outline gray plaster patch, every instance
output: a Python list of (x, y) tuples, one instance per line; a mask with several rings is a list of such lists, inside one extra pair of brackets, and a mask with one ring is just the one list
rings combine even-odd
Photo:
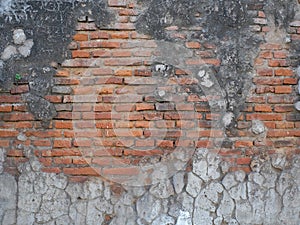
[(32, 39), (29, 39), (25, 41), (23, 45), (18, 48), (19, 53), (23, 56), (26, 57), (30, 56), (32, 47), (33, 47), (34, 43)]

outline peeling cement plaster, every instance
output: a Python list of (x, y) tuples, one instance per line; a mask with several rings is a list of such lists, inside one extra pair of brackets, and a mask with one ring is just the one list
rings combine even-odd
[(260, 166), (247, 175), (242, 171), (230, 172), (221, 169), (218, 156), (210, 153), (205, 149), (197, 149), (195, 158), (193, 162), (193, 171), (189, 172), (181, 171), (171, 178), (150, 186), (133, 187), (107, 183), (96, 177), (82, 183), (70, 182), (66, 176), (62, 174), (41, 173), (39, 163), (32, 156), (29, 161), (19, 167), (20, 176), (18, 178), (4, 173), (0, 173), (0, 224), (6, 225), (13, 224), (103, 224), (116, 224), (165, 225), (169, 224), (184, 225), (238, 224), (245, 225), (261, 224), (268, 225), (298, 225), (300, 221), (300, 175), (299, 156), (289, 160), (283, 155), (274, 155), (270, 158), (259, 158)]

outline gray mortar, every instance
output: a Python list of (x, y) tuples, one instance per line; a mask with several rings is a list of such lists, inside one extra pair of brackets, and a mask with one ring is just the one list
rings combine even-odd
[(259, 157), (253, 160), (260, 164), (254, 171), (247, 175), (242, 171), (230, 172), (222, 172), (218, 156), (211, 153), (206, 149), (196, 149), (192, 172), (179, 171), (174, 178), (163, 180), (159, 183), (146, 187), (119, 186), (118, 184), (110, 185), (99, 178), (91, 178), (83, 183), (69, 182), (67, 177), (62, 174), (52, 174), (40, 172), (39, 162), (33, 157), (26, 163), (19, 167), (20, 175), (16, 182), (14, 177), (5, 173), (0, 173), (0, 224), (6, 225), (13, 224), (81, 224), (99, 224), (103, 225), (110, 224), (118, 225), (122, 224), (163, 225), (200, 225), (221, 225), (228, 224), (251, 225), (255, 224), (274, 225), (298, 225), (300, 221), (300, 165), (299, 167), (300, 157), (298, 156), (288, 161), (284, 155), (274, 155), (270, 158)]

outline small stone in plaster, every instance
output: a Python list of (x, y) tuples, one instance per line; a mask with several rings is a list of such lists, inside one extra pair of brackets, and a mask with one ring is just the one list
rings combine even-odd
[(1, 56), (1, 59), (5, 61), (10, 59), (12, 57), (17, 54), (17, 50), (16, 47), (15, 47), (11, 45), (10, 45), (6, 47), (3, 52)]
[(265, 132), (265, 127), (263, 123), (261, 121), (257, 120), (253, 120), (252, 123), (252, 132), (257, 135), (259, 134), (263, 134), (261, 133)]
[(300, 101), (299, 101), (294, 104), (294, 105), (297, 110), (300, 111)]
[(30, 40), (26, 40), (23, 46), (19, 47), (18, 50), (22, 56), (27, 57), (31, 54), (31, 48), (33, 47), (34, 43), (32, 39), (28, 39)]
[(23, 30), (24, 29), (16, 29), (15, 31), (14, 29), (13, 35), (13, 39), (15, 44), (19, 45), (23, 44), (26, 40), (26, 36)]

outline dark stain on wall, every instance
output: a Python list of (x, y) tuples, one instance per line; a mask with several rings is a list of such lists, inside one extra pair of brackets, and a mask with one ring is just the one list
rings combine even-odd
[(43, 98), (45, 95), (49, 94), (52, 87), (53, 76), (63, 60), (70, 57), (68, 49), (68, 46), (71, 41), (79, 18), (92, 15), (95, 22), (99, 27), (107, 25), (113, 17), (107, 9), (107, 3), (104, 1), (84, 1), (66, 0), (44, 1), (25, 1), (11, 0), (0, 3), (0, 52), (3, 52), (8, 45), (15, 46), (13, 42), (13, 31), (19, 28), (23, 30), (27, 38), (33, 40), (33, 45), (29, 56), (25, 57), (18, 53), (6, 60), (0, 60), (0, 91), (9, 91), (15, 81), (17, 73), (22, 77), (22, 81), (29, 83), (30, 89), (30, 93), (24, 96), (25, 100), (29, 105), (30, 111), (35, 115), (36, 119), (48, 122), (56, 115), (53, 105)]

